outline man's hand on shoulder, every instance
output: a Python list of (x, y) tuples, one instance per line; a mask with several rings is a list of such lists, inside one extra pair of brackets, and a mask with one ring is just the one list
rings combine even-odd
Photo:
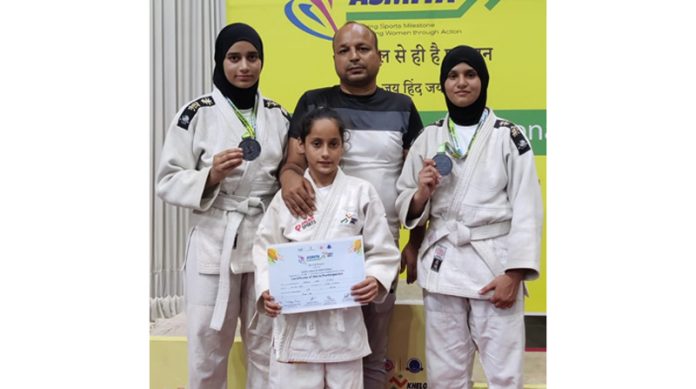
[(287, 148), (287, 159), (280, 172), (279, 177), (281, 188), (281, 196), (287, 207), (293, 216), (305, 218), (313, 213), (316, 209), (314, 191), (310, 182), (303, 177), (303, 175), (306, 164), (305, 156), (299, 150), (299, 140), (295, 138), (290, 138)]
[(286, 206), (293, 216), (305, 218), (313, 213), (316, 209), (315, 205), (314, 192), (311, 184), (300, 174), (292, 168), (287, 168), (282, 171), (280, 176), (281, 188), (281, 195)]

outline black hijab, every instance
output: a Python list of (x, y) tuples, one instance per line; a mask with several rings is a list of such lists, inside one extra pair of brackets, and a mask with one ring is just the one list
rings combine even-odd
[[(464, 126), (477, 124), (486, 106), (487, 90), (489, 79), (488, 71), (484, 60), (480, 53), (474, 48), (465, 45), (461, 45), (454, 48), (446, 54), (443, 60), (440, 73), (440, 84), (442, 93), (444, 94), (449, 114), (452, 119), (456, 124)], [(448, 74), (452, 68), (463, 61), (476, 70), (481, 81), (481, 91), (477, 100), (467, 107), (459, 107), (453, 104), (446, 95), (444, 84)]]
[(239, 41), (246, 41), (250, 43), (257, 49), (259, 58), (263, 62), (263, 47), (261, 39), (257, 32), (249, 25), (242, 23), (233, 23), (222, 29), (216, 38), (214, 59), (215, 65), (213, 76), (213, 83), (221, 92), (225, 96), (231, 99), (235, 106), (240, 109), (248, 109), (253, 107), (258, 87), (258, 80), (254, 85), (249, 88), (244, 89), (236, 87), (229, 82), (225, 76), (223, 63), (227, 52), (232, 45)]

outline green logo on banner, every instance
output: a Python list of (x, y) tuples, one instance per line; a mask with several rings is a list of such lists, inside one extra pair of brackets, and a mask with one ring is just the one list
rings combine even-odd
[[(384, 20), (407, 19), (448, 19), (459, 18), (465, 14), (478, 0), (465, 0), (459, 7), (452, 9), (420, 10), (404, 10), (404, 5), (431, 4), (442, 4), (444, 0), (357, 0), (350, 0), (349, 6), (366, 6), (389, 5), (399, 6), (395, 7), (391, 10), (371, 11), (362, 12), (358, 11), (354, 12), (347, 12), (346, 17), (347, 20)], [(499, 0), (487, 0), (484, 6), (490, 11), (501, 1)], [(456, 3), (456, 0), (447, 0), (446, 3)]]

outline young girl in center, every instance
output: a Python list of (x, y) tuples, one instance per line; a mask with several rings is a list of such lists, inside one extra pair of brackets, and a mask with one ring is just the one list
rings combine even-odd
[(282, 308), (269, 293), (267, 249), (269, 245), (280, 243), (323, 240), (362, 235), (365, 259), (365, 280), (353, 286), (351, 292), (355, 301), (364, 304), (383, 301), (399, 267), (400, 255), (390, 232), (383, 205), (374, 187), (365, 180), (345, 175), (339, 166), (345, 147), (345, 127), (338, 114), (333, 109), (320, 107), (308, 113), (303, 120), (299, 150), (306, 157), (308, 168), (304, 175), (315, 189), (317, 211), (306, 218), (292, 216), (278, 192), (270, 204), (259, 226), (253, 250), (258, 311), (273, 317), (272, 353), (270, 367), (270, 388), (287, 387), (287, 381), (291, 376), (294, 388), (363, 388), (362, 358), (371, 353), (361, 308), (355, 307), (282, 315)]

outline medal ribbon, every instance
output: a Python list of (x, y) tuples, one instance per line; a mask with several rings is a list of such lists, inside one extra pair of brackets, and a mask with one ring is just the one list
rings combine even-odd
[(476, 129), (472, 138), (467, 148), (466, 152), (462, 152), (455, 129), (455, 125), (451, 118), (448, 118), (448, 129), (450, 141), (445, 142), (438, 147), (438, 152), (447, 152), (451, 156), (456, 159), (462, 158), (467, 155), (470, 150), (483, 123), (489, 114), (487, 108), (483, 113), (480, 119)]
[(240, 112), (229, 98), (227, 99), (237, 117), (243, 125), (245, 127), (245, 131), (242, 135), (242, 139), (250, 138), (255, 139), (256, 135), (256, 120), (258, 104), (258, 98), (256, 98), (252, 112), (251, 117), (251, 123), (249, 123), (241, 112)]

